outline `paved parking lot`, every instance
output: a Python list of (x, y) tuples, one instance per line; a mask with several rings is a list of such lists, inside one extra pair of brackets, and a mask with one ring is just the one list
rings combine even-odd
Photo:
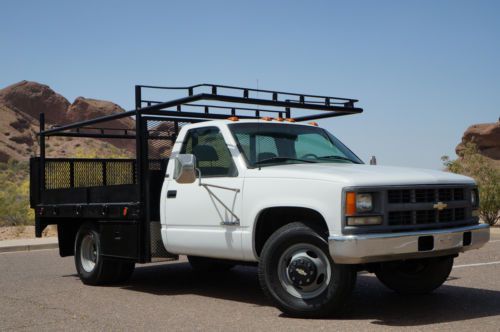
[(46, 250), (0, 254), (0, 330), (122, 330), (126, 329), (143, 330), (299, 330), (382, 330), (408, 328), (416, 330), (453, 330), (500, 331), (500, 232), (495, 232), (490, 243), (484, 248), (461, 255), (455, 262), (455, 266), (448, 282), (433, 294), (414, 297), (401, 297), (387, 290), (370, 274), (359, 275), (358, 282), (347, 312), (338, 318), (326, 320), (307, 320), (286, 318), (266, 300), (259, 287), (255, 268), (239, 267), (224, 275), (202, 276), (192, 271), (186, 262), (139, 266), (129, 282), (119, 287), (85, 287), (74, 273), (73, 258), (59, 258), (57, 250)]

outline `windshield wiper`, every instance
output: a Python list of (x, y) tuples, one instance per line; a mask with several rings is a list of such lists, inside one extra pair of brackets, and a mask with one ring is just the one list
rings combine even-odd
[(343, 160), (351, 162), (356, 164), (360, 164), (360, 163), (349, 158), (341, 156), (335, 155), (331, 155), (327, 156), (323, 156), (316, 158), (319, 159), (328, 159), (339, 160)]
[(311, 163), (315, 163), (315, 161), (303, 159), (296, 158), (290, 157), (271, 157), (273, 158), (269, 158), (257, 161), (253, 164), (256, 165), (270, 163), (282, 161), (286, 161), (290, 160), (293, 161), (297, 161)]

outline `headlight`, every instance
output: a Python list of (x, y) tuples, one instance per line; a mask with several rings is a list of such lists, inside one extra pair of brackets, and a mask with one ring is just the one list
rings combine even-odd
[(367, 193), (361, 193), (356, 195), (356, 208), (357, 212), (368, 212), (372, 210), (373, 209), (372, 196), (371, 194)]
[(471, 191), (471, 204), (473, 208), (478, 208), (479, 204), (479, 202), (478, 189), (476, 188)]
[(373, 195), (370, 193), (363, 193), (347, 192), (346, 194), (345, 209), (345, 213), (347, 216), (351, 215), (355, 215), (358, 213), (362, 213), (369, 212), (373, 210)]

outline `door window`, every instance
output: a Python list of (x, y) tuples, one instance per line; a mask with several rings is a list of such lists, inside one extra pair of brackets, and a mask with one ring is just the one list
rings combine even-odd
[(184, 141), (181, 153), (186, 154), (191, 154), (195, 155), (198, 169), (200, 169), (202, 176), (207, 177), (230, 177), (237, 176), (237, 170), (234, 164), (229, 150), (223, 137), (218, 128), (214, 127), (208, 127), (189, 130)]

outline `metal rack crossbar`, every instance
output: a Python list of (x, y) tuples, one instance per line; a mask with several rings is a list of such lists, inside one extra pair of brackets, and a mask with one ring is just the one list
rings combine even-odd
[[(363, 108), (355, 107), (356, 99), (306, 94), (211, 84), (200, 84), (184, 87), (167, 87), (144, 85), (135, 85), (135, 109), (128, 111), (55, 127), (40, 132), (47, 136), (61, 136), (63, 132), (74, 129), (77, 131), (69, 133), (84, 137), (88, 135), (112, 138), (119, 136), (134, 136), (130, 134), (121, 135), (104, 133), (104, 129), (99, 133), (84, 133), (78, 129), (99, 129), (89, 126), (128, 117), (149, 116), (159, 116), (168, 118), (174, 121), (193, 122), (215, 119), (225, 119), (231, 116), (236, 116), (243, 119), (258, 119), (265, 114), (276, 115), (281, 118), (292, 118), (298, 122), (361, 113)], [(185, 96), (164, 102), (143, 97), (145, 90), (158, 90), (174, 92), (183, 91)], [(293, 110), (312, 111), (314, 113), (295, 117), (292, 115)], [(135, 128), (123, 128), (122, 131), (135, 131)], [(184, 111), (184, 106), (194, 111)], [(196, 103), (200, 101), (207, 101), (213, 103)], [(266, 105), (271, 108), (259, 108)], [(217, 109), (218, 113), (212, 112)], [(213, 104), (215, 102), (223, 104)]]

